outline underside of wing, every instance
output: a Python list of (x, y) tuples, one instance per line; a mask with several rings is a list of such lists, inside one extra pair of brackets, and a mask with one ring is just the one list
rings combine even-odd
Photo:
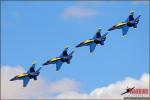
[(94, 52), (94, 51), (96, 47), (96, 43), (91, 43), (90, 46), (90, 53)]
[(63, 63), (63, 62), (59, 60), (59, 61), (56, 62), (56, 71), (59, 71)]
[(27, 76), (25, 77), (23, 77), (23, 87), (26, 87), (28, 84), (30, 80), (31, 79)]
[(37, 80), (37, 76), (34, 76), (33, 79), (36, 80)]
[(129, 26), (125, 25), (126, 26), (122, 27), (122, 34), (123, 36), (126, 35), (129, 29)]

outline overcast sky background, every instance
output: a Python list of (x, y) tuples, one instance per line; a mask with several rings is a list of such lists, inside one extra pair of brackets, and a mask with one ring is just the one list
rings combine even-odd
[[(139, 80), (142, 74), (148, 73), (149, 65), (149, 6), (148, 2), (130, 2), (126, 1), (120, 2), (115, 1), (107, 2), (97, 2), (99, 1), (91, 2), (85, 2), (81, 1), (75, 2), (76, 1), (69, 2), (65, 1), (61, 2), (62, 1), (53, 2), (55, 1), (47, 2), (32, 2), (34, 1), (26, 2), (22, 2), (12, 1), (14, 2), (3, 1), (1, 7), (1, 65), (4, 66), (13, 66), (11, 67), (22, 66), (26, 70), (28, 70), (29, 66), (32, 65), (32, 61), (34, 60), (38, 63), (37, 67), (40, 67), (45, 61), (55, 57), (59, 56), (63, 49), (65, 45), (69, 46), (69, 52), (75, 49), (75, 53), (69, 65), (65, 63), (59, 72), (55, 72), (55, 65), (50, 65), (43, 68), (41, 72), (41, 76), (45, 78), (47, 82), (52, 81), (58, 81), (66, 77), (77, 81), (81, 83), (80, 91), (83, 92), (88, 93), (95, 88), (102, 87), (117, 81), (129, 76)], [(142, 15), (137, 29), (131, 28), (129, 29), (128, 34), (124, 37), (122, 37), (122, 30), (115, 30), (110, 32), (105, 42), (105, 46), (97, 46), (94, 53), (90, 55), (88, 47), (74, 48), (77, 44), (86, 39), (90, 39), (94, 35), (98, 28), (102, 28), (102, 34), (106, 33), (108, 28), (117, 23), (124, 21), (128, 16), (131, 10), (135, 10), (135, 17), (141, 14)]]

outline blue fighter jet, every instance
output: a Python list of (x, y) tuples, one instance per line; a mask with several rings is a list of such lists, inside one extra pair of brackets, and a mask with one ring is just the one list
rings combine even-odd
[(89, 39), (82, 42), (75, 47), (89, 46), (90, 48), (90, 53), (94, 52), (95, 49), (97, 44), (105, 45), (104, 44), (105, 39), (106, 41), (106, 37), (108, 33), (108, 32), (101, 36), (101, 29), (98, 29), (98, 30), (92, 39)]
[(117, 29), (122, 29), (122, 34), (123, 36), (126, 35), (130, 27), (138, 28), (137, 27), (138, 22), (139, 24), (139, 19), (141, 15), (137, 16), (138, 17), (134, 19), (134, 11), (131, 11), (129, 16), (125, 21), (120, 23), (113, 26), (109, 29), (107, 30), (109, 31)]
[(41, 67), (35, 71), (35, 64), (33, 64), (27, 72), (27, 73), (20, 74), (9, 80), (12, 81), (19, 80), (23, 80), (23, 87), (26, 87), (30, 80), (30, 79), (34, 78), (32, 79), (37, 80), (37, 77), (40, 73)]
[(68, 49), (68, 47), (64, 49), (64, 50), (59, 57), (56, 57), (49, 60), (44, 63), (43, 66), (45, 65), (52, 64), (56, 64), (56, 71), (59, 71), (63, 63), (66, 62), (68, 64), (70, 64), (70, 60), (72, 59), (72, 56), (74, 52), (73, 50), (70, 54), (67, 53)]

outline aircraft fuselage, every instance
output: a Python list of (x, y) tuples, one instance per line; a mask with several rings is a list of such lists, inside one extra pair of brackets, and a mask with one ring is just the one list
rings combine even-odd
[(125, 26), (126, 25), (130, 27), (134, 27), (134, 24), (137, 24), (139, 21), (138, 19), (135, 23), (133, 22), (135, 21), (124, 22), (114, 25), (113, 27), (108, 30), (109, 31), (116, 29), (119, 29)]
[(69, 63), (69, 60), (73, 57), (71, 56), (62, 56), (64, 57), (59, 57), (53, 58), (42, 65), (54, 64), (58, 61), (60, 60), (60, 61)]
[(24, 74), (20, 74), (11, 79), (10, 81), (18, 80), (22, 79), (22, 78), (27, 76), (31, 79), (34, 77), (39, 75), (39, 73), (32, 73), (26, 74), (28, 73), (22, 73)]
[(101, 38), (93, 39), (86, 40), (82, 42), (78, 45), (77, 46), (77, 47), (86, 46), (90, 45), (92, 43), (101, 44), (101, 42), (105, 41), (106, 37), (105, 38)]

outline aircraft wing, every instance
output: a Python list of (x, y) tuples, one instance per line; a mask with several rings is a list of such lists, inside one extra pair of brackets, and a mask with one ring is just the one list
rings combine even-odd
[(68, 48), (63, 49), (65, 50), (59, 55), (61, 56), (59, 57), (66, 56), (68, 55), (67, 50), (68, 52)]
[(90, 53), (94, 52), (94, 51), (96, 47), (96, 43), (91, 43), (90, 46)]
[(25, 77), (23, 77), (23, 87), (26, 87), (30, 80), (31, 79), (27, 76)]
[(58, 60), (56, 63), (56, 71), (59, 71), (63, 63), (62, 61)]
[(101, 29), (99, 29), (93, 37), (93, 39), (100, 38), (101, 36)]
[(33, 79), (36, 80), (37, 80), (37, 76), (34, 76)]
[(125, 25), (126, 26), (122, 27), (122, 34), (123, 36), (126, 35), (129, 29), (129, 26)]
[(35, 68), (34, 70), (35, 67), (35, 64), (33, 64), (27, 72), (28, 73), (35, 72)]

